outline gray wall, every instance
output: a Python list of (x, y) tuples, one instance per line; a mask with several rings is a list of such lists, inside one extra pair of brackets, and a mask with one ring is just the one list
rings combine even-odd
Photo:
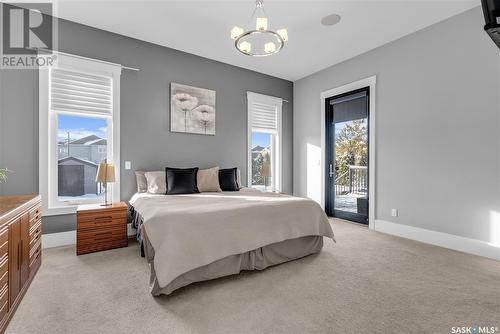
[[(138, 68), (140, 72), (123, 70), (121, 80), (121, 148), (122, 170), (121, 199), (127, 201), (136, 190), (134, 169), (158, 170), (168, 166), (193, 166), (208, 167), (216, 165), (223, 167), (239, 167), (242, 171), (242, 178), (246, 180), (247, 121), (246, 92), (251, 91), (293, 100), (293, 84), (287, 81), (156, 45), (70, 22), (61, 20), (59, 27), (59, 49), (64, 52), (100, 59)], [(0, 72), (2, 108), (0, 166), (7, 166), (14, 171), (7, 184), (1, 185), (0, 194), (38, 193), (38, 76), (35, 71), (19, 70), (5, 70)], [(169, 82), (175, 82), (217, 90), (216, 136), (208, 136), (170, 133), (169, 128)], [(292, 146), (293, 112), (291, 103), (283, 103), (283, 155), (284, 165), (283, 188), (284, 192), (292, 192)], [(44, 217), (44, 234), (74, 229), (75, 216)], [(123, 170), (124, 160), (132, 160), (132, 170)]]
[[(294, 194), (301, 195), (319, 191), (319, 175), (308, 176), (308, 168), (317, 165), (314, 152), (320, 145), (320, 92), (377, 74), (376, 115), (376, 219), (487, 241), (500, 241), (500, 51), (483, 31), (484, 21), (480, 8), (475, 8), (462, 14), (298, 81), (294, 83)], [(399, 208), (400, 217), (391, 217), (390, 208)]]

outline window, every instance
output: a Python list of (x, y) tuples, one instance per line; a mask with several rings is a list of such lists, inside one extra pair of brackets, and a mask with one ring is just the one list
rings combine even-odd
[(281, 191), (281, 128), (282, 99), (274, 97), (249, 92), (247, 93), (248, 105), (248, 186), (266, 191)]
[(56, 67), (40, 70), (39, 81), (40, 97), (40, 189), (45, 211), (48, 215), (74, 212), (78, 204), (102, 202), (105, 195), (103, 187), (95, 182), (98, 165), (103, 162), (114, 163), (116, 171), (116, 182), (108, 187), (109, 197), (115, 201), (119, 200), (119, 95), (121, 66), (62, 53), (58, 55), (58, 63)]

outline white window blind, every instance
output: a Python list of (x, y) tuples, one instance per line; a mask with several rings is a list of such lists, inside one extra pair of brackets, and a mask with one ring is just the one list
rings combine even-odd
[(274, 105), (270, 105), (256, 102), (252, 101), (250, 104), (251, 122), (251, 126), (255, 129), (264, 130), (267, 132), (276, 132), (278, 129), (278, 108)]
[(100, 114), (112, 114), (113, 106), (113, 90), (111, 77), (99, 76), (66, 70), (60, 69), (52, 69), (50, 80), (51, 87), (50, 92), (50, 109), (54, 111), (79, 112), (88, 112)]

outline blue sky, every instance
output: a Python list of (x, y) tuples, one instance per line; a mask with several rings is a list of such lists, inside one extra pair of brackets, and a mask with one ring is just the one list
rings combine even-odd
[(58, 140), (62, 140), (67, 138), (67, 132), (70, 132), (70, 139), (78, 139), (90, 135), (94, 134), (102, 138), (106, 138), (106, 131), (107, 123), (106, 119), (75, 116), (63, 115), (59, 114), (58, 117)]
[(269, 134), (263, 133), (259, 133), (253, 132), (252, 135), (252, 144), (251, 146), (252, 148), (256, 146), (266, 147), (270, 146), (270, 139), (271, 135)]

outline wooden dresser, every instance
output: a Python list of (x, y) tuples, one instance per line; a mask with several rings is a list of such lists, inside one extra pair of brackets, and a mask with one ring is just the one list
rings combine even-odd
[(78, 206), (77, 213), (77, 245), (76, 250), (78, 255), (116, 248), (128, 246), (127, 227), (127, 204), (123, 202), (119, 202), (108, 206), (101, 206), (100, 204), (82, 205)]
[(41, 264), (41, 237), (42, 233), (41, 218), (41, 197), (36, 195), (26, 195), (24, 196), (0, 196), (0, 332), (3, 332), (29, 286)]

